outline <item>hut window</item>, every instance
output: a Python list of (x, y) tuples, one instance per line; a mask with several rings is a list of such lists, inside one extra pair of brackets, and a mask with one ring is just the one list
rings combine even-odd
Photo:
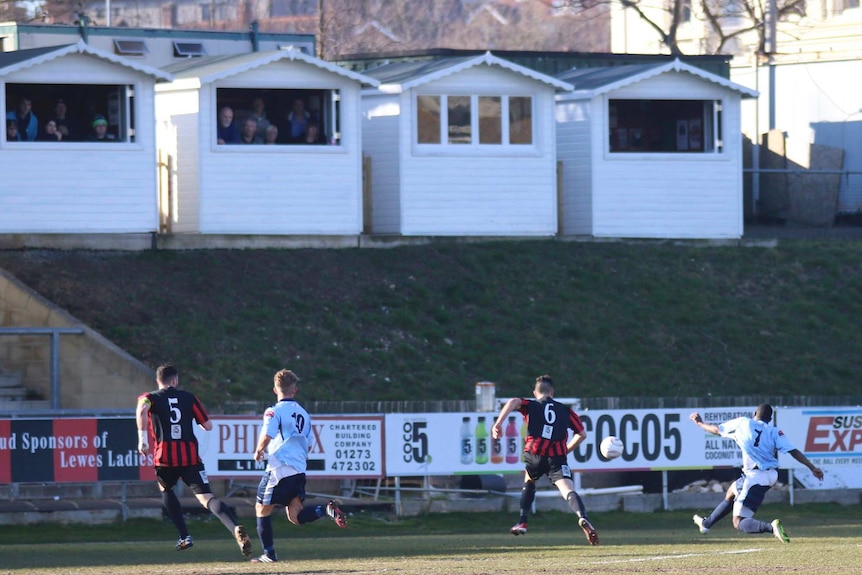
[(624, 153), (636, 152), (657, 153), (712, 153), (721, 152), (721, 102), (709, 100), (610, 100), (608, 108), (609, 144), (610, 151)]
[(426, 144), (440, 144), (440, 121), (441, 115), (440, 100), (440, 96), (423, 95), (417, 97), (417, 138), (419, 143)]
[[(244, 140), (248, 143), (284, 145), (341, 144), (341, 95), (339, 90), (319, 89), (266, 89), (244, 88), (217, 88), (216, 93), (217, 108), (213, 120), (215, 127), (213, 137), (217, 144), (241, 145), (245, 142), (236, 140), (242, 133), (242, 129), (250, 119), (257, 123), (255, 136)], [(228, 116), (232, 117), (233, 127), (221, 125), (222, 120)], [(272, 140), (266, 139), (268, 131)]]
[(509, 97), (509, 140), (510, 144), (533, 144), (532, 134), (533, 130), (532, 111), (532, 97)]
[(529, 96), (418, 94), (416, 98), (416, 144), (462, 147), (468, 146), (487, 150), (512, 145), (531, 145), (533, 141), (533, 98)]
[[(56, 84), (7, 84), (5, 88), (6, 108), (6, 119), (14, 121), (19, 135), (15, 140), (26, 144), (60, 146), (65, 143), (98, 141), (115, 142), (135, 142), (134, 85)], [(2, 141), (10, 142), (10, 132), (5, 130)], [(30, 105), (21, 106), (22, 100), (26, 100)], [(30, 121), (30, 117), (35, 117), (35, 122)], [(60, 132), (60, 137), (55, 136), (55, 132)], [(28, 126), (20, 126), (23, 121)]]
[(479, 113), (479, 140), (480, 144), (502, 144), (502, 116), (501, 97), (497, 96), (480, 96), (478, 109)]

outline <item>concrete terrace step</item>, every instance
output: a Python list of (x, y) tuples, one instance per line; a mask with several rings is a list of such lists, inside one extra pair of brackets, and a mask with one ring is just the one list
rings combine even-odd
[(0, 389), (7, 388), (16, 388), (22, 386), (22, 376), (21, 372), (4, 372), (0, 371)]
[(18, 400), (0, 399), (0, 414), (7, 412), (21, 412), (33, 410), (47, 410), (51, 408), (51, 404), (49, 400)]

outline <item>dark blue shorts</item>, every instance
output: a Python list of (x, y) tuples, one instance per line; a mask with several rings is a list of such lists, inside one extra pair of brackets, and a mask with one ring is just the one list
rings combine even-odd
[(303, 502), (305, 498), (306, 476), (303, 472), (278, 479), (275, 471), (267, 471), (260, 481), (256, 499), (258, 503), (265, 505), (280, 505), (287, 506), (293, 499), (298, 497)]

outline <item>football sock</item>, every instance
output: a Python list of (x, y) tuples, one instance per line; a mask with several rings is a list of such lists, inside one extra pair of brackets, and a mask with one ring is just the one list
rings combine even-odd
[(703, 520), (703, 527), (708, 528), (720, 520), (732, 511), (733, 502), (726, 499), (723, 499), (721, 503), (717, 505), (710, 515)]
[(740, 520), (738, 528), (739, 531), (747, 533), (772, 533), (773, 530), (771, 524), (749, 517)]
[(533, 503), (535, 499), (535, 493), (536, 487), (533, 481), (524, 482), (520, 502), (520, 512), (519, 523), (526, 523), (529, 512), (532, 508)]
[(181, 505), (175, 493), (172, 490), (162, 491), (162, 502), (169, 517), (179, 532), (179, 538), (186, 538), (189, 534), (184, 518)]
[(586, 513), (583, 502), (579, 495), (575, 491), (571, 491), (567, 496), (566, 500), (568, 505), (572, 511), (578, 515), (578, 517), (586, 517)]
[(257, 517), (257, 532), (262, 546), (266, 554), (275, 557), (274, 544), (274, 534), (270, 515), (265, 517)]
[(315, 521), (324, 515), (325, 515), (325, 510), (324, 506), (319, 505), (315, 506), (304, 506), (297, 517), (298, 524), (303, 524)]
[(215, 515), (225, 526), (232, 534), (236, 525), (236, 524), (231, 517), (228, 511), (228, 507), (224, 505), (220, 499), (213, 497), (207, 502), (207, 509)]

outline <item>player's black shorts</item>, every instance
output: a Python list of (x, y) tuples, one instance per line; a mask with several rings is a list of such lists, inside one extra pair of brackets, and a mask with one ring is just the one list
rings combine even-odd
[(561, 479), (572, 479), (572, 474), (568, 464), (566, 456), (549, 456), (527, 453), (525, 453), (525, 469), (531, 480), (535, 481), (547, 474), (551, 482), (554, 483)]
[(168, 490), (174, 487), (181, 478), (191, 489), (196, 494), (206, 494), (211, 493), (211, 489), (203, 462), (196, 465), (180, 467), (161, 467), (157, 466), (155, 469), (157, 478), (160, 485), (164, 490)]

